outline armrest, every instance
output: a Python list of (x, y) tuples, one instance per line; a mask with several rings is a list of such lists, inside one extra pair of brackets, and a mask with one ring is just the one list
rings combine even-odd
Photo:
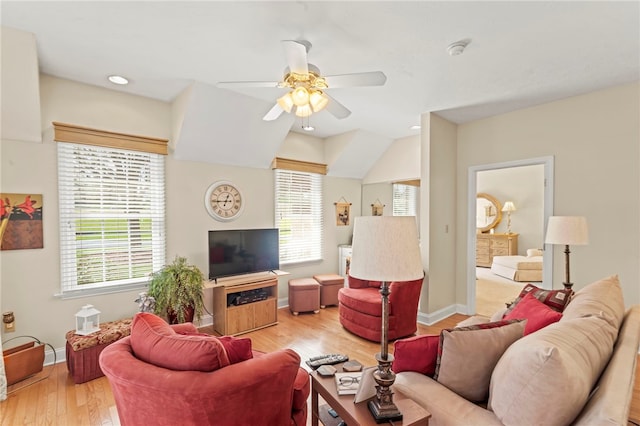
[(351, 288), (368, 288), (369, 286), (369, 281), (367, 280), (363, 280), (353, 277), (349, 275), (348, 278), (348, 287)]

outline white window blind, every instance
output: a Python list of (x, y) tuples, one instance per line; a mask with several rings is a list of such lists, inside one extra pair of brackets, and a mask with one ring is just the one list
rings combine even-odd
[(275, 226), (279, 228), (280, 242), (280, 263), (282, 264), (321, 260), (322, 254), (323, 219), (322, 214), (322, 175), (288, 170), (276, 169), (275, 174)]
[(150, 273), (161, 268), (165, 263), (165, 209), (164, 156), (157, 154), (70, 143), (58, 143), (58, 174), (60, 221), (61, 267), (62, 294), (83, 290), (111, 288), (146, 282)]
[(418, 192), (419, 188), (413, 185), (397, 184), (393, 184), (393, 205), (392, 212), (393, 216), (417, 216)]

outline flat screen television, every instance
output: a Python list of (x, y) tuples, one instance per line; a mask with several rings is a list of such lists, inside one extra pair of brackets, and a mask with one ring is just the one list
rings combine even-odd
[(213, 280), (223, 277), (260, 272), (279, 270), (279, 234), (278, 229), (245, 229), (243, 230), (211, 230), (208, 235), (209, 243), (209, 279)]

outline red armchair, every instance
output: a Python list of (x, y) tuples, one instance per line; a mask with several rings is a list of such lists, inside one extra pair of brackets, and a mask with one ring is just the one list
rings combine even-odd
[[(193, 371), (164, 368), (141, 360), (134, 353), (131, 339), (136, 338), (133, 334), (110, 345), (103, 350), (100, 357), (100, 365), (110, 383), (122, 425), (258, 425), (306, 425), (307, 401), (310, 390), (308, 373), (300, 367), (300, 357), (293, 350), (284, 349), (269, 353), (253, 352), (253, 358), (230, 364), (226, 360), (222, 367), (212, 371)], [(191, 324), (180, 324), (180, 333), (197, 333), (196, 328)], [(152, 346), (147, 355), (161, 357), (166, 361), (167, 353), (161, 355), (159, 346)], [(188, 336), (192, 341), (201, 336)]]
[[(338, 294), (340, 321), (344, 328), (359, 336), (372, 341), (380, 342), (381, 338), (382, 312), (382, 307), (379, 282), (363, 280), (348, 276), (348, 288), (341, 288)], [(411, 335), (417, 331), (417, 313), (423, 278), (417, 280), (404, 282), (390, 282), (389, 317), (388, 340), (392, 340)]]

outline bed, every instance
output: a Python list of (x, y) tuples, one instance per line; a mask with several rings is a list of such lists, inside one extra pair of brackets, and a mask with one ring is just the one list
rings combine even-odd
[(494, 256), (491, 269), (494, 274), (519, 282), (527, 281), (528, 282), (541, 282), (543, 274), (543, 257), (541, 253), (534, 252), (532, 256), (523, 256), (519, 255), (511, 256)]

